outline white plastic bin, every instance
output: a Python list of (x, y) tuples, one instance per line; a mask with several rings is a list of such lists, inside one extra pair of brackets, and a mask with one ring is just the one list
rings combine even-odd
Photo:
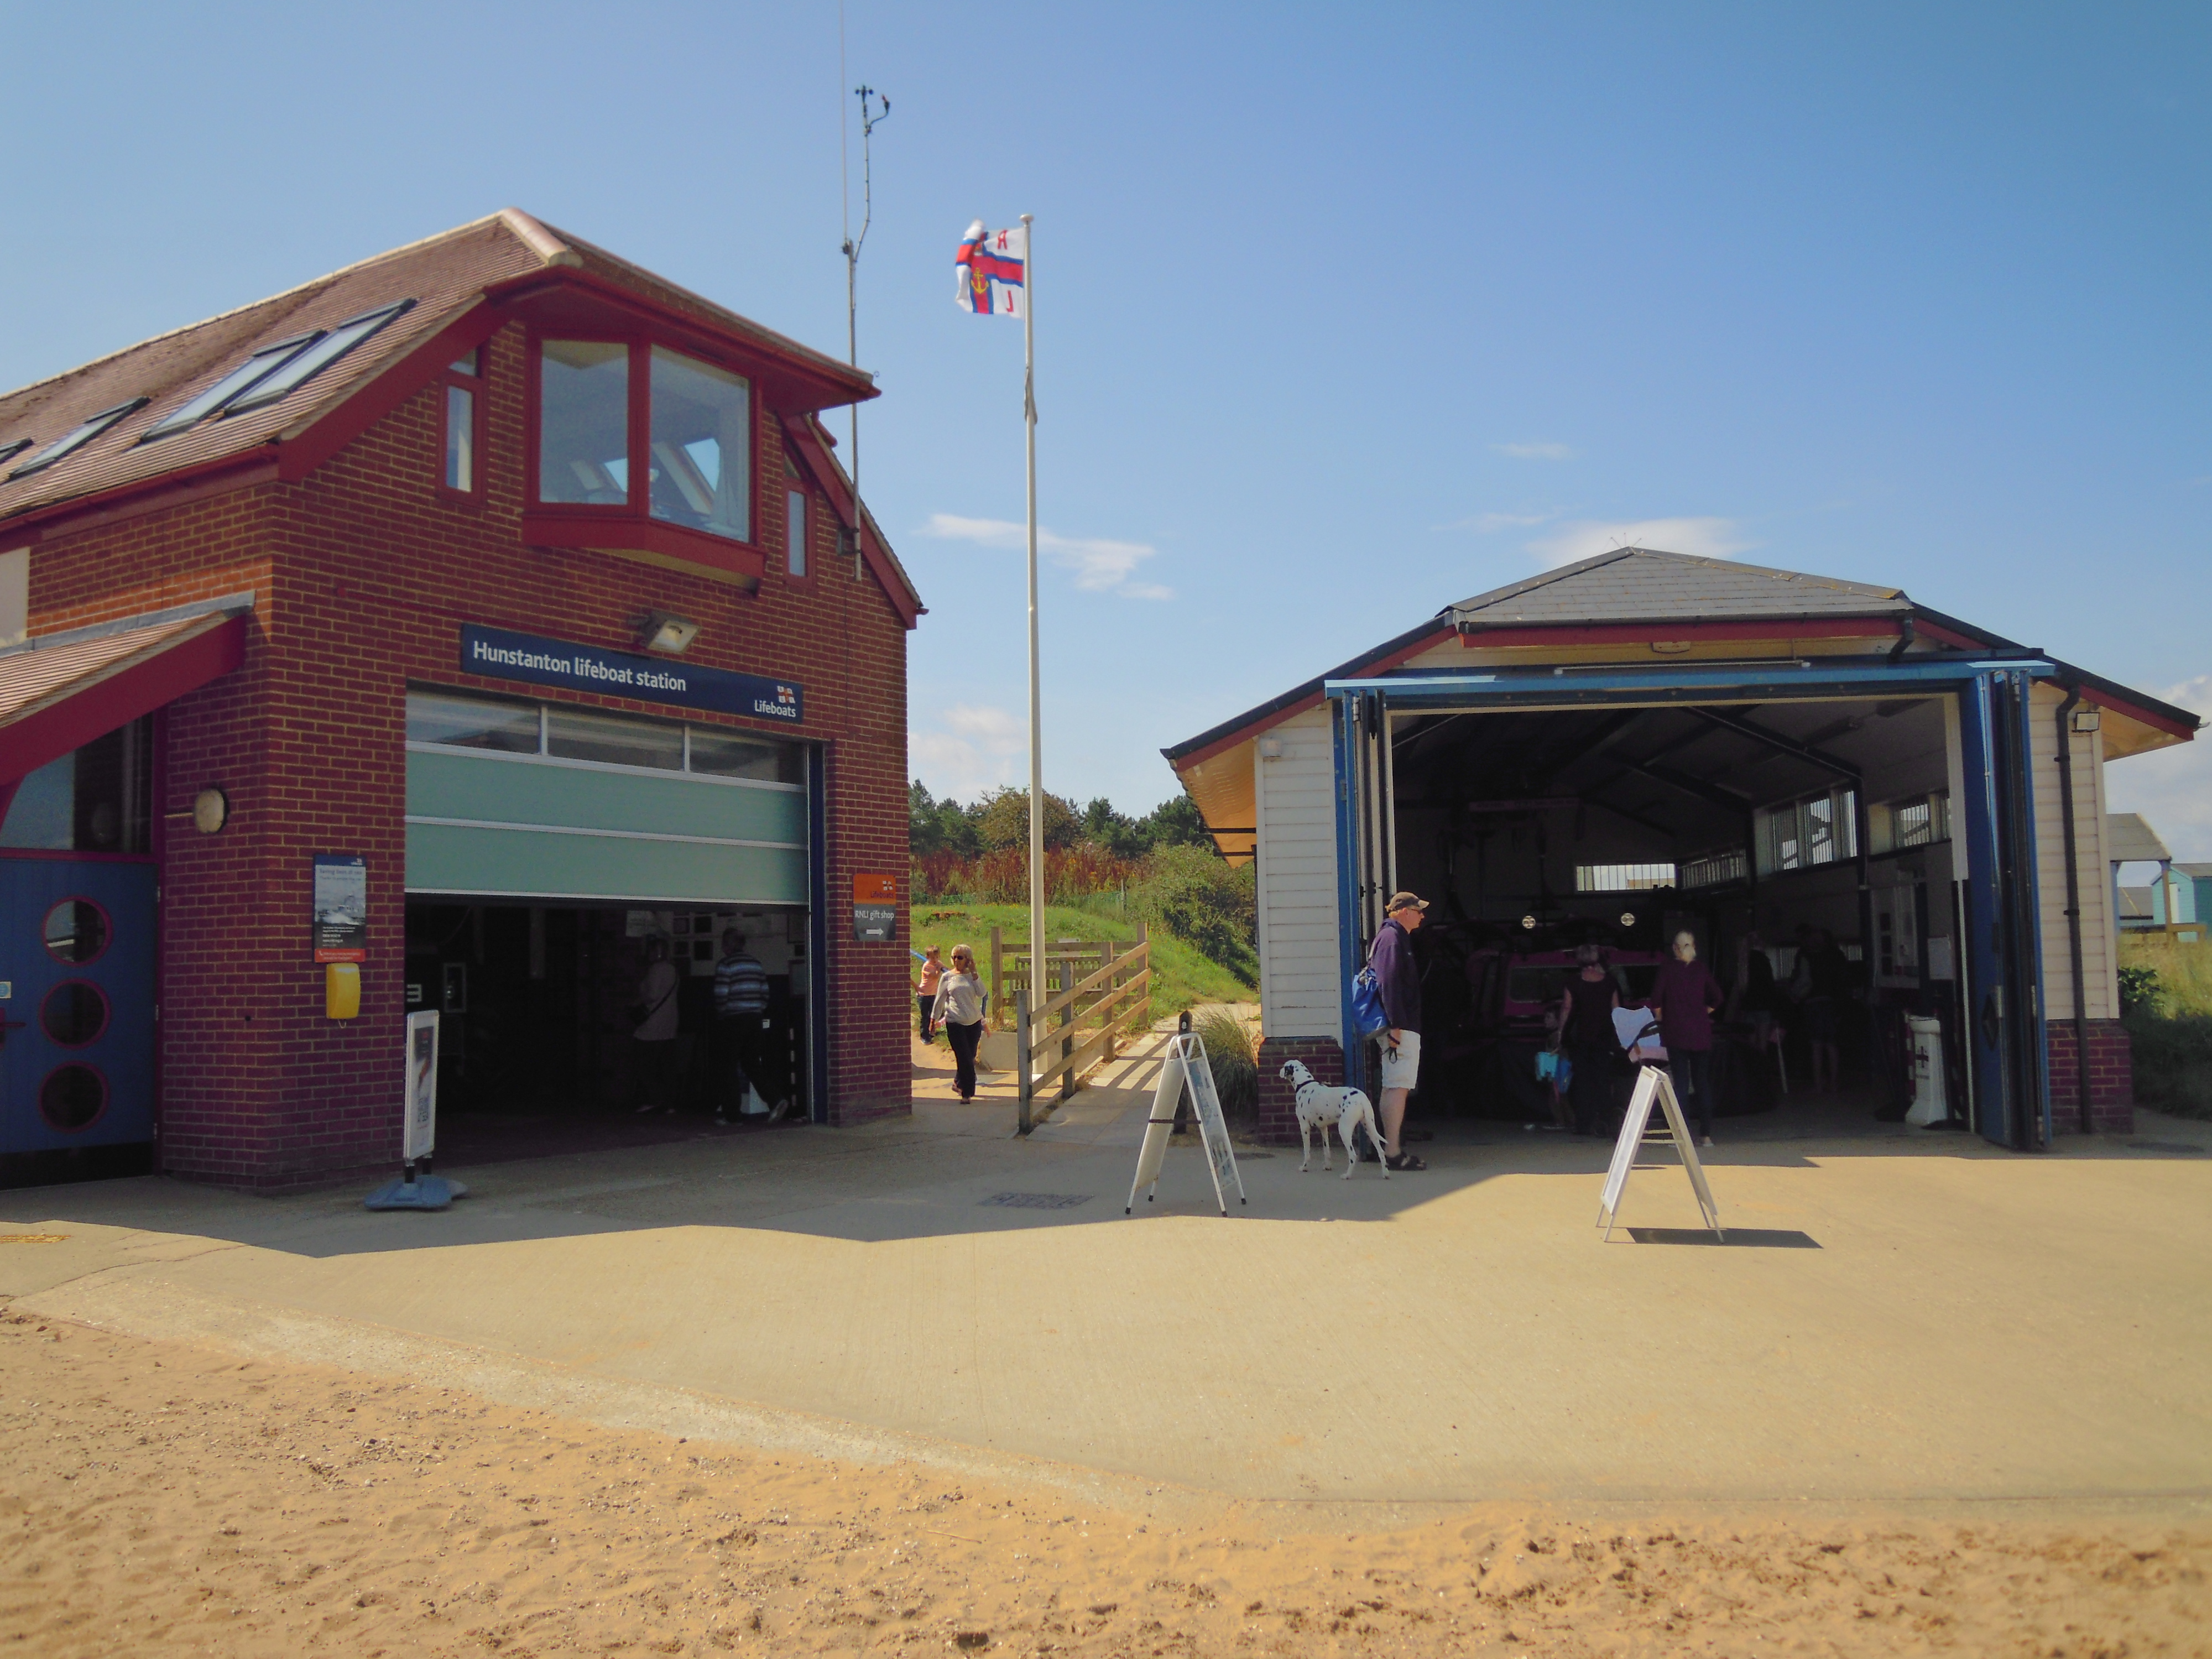
[(1905, 1120), (1910, 1124), (1924, 1127), (1945, 1121), (1948, 1116), (1941, 1024), (1936, 1018), (1906, 1015), (1906, 1023), (1910, 1037), (1914, 1079), (1914, 1099)]

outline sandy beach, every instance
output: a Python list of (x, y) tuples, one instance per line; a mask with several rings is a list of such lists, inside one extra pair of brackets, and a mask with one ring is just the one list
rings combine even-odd
[(447, 1389), (125, 1335), (9, 1310), (0, 1320), (0, 1641), (15, 1652), (44, 1655), (863, 1653), (894, 1650), (1095, 1654), (1482, 1652), (1578, 1655), (1961, 1652), (2090, 1659), (2212, 1653), (2212, 1523), (2199, 1504), (1954, 1506), (1948, 1512), (1473, 1506), (1388, 1533), (1303, 1530), (1278, 1510), (1188, 1504), (1168, 1522), (909, 1466), (871, 1468), (599, 1427)]

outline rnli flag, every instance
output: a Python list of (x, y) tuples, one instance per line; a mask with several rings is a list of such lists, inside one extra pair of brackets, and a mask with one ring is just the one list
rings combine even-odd
[(957, 301), (961, 309), (973, 313), (1024, 317), (1025, 311), (1026, 227), (987, 231), (981, 219), (973, 223), (961, 242), (956, 260), (958, 285)]

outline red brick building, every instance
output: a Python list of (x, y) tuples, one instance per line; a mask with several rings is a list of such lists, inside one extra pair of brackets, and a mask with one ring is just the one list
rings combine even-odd
[[(240, 1187), (276, 1188), (388, 1169), (401, 1155), (403, 1024), (410, 1011), (441, 1010), (441, 1118), (533, 1128), (665, 1103), (847, 1123), (908, 1109), (903, 929), (865, 906), (873, 877), (905, 872), (905, 641), (923, 606), (876, 526), (861, 524), (818, 412), (874, 395), (870, 377), (511, 210), (0, 398), (0, 1178), (16, 1182), (136, 1165)], [(769, 975), (772, 1007), (739, 1046), (740, 1085), (715, 1035), (712, 967), (732, 927)], [(641, 984), (657, 941), (677, 966), (675, 1040), (634, 1042)]]

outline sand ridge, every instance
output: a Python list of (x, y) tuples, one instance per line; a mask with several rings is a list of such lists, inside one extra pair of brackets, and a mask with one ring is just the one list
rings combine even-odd
[(434, 1386), (395, 1382), (0, 1312), (0, 1644), (16, 1652), (293, 1654), (866, 1653), (890, 1650), (1096, 1654), (1503, 1652), (1578, 1655), (1955, 1652), (2081, 1658), (2212, 1653), (2212, 1524), (2199, 1504), (2085, 1518), (2021, 1508), (1966, 1523), (1868, 1513), (1816, 1519), (1708, 1510), (1634, 1520), (1499, 1504), (1389, 1534), (1275, 1536), (1237, 1505), (1180, 1525), (907, 1464), (877, 1468), (600, 1427)]

